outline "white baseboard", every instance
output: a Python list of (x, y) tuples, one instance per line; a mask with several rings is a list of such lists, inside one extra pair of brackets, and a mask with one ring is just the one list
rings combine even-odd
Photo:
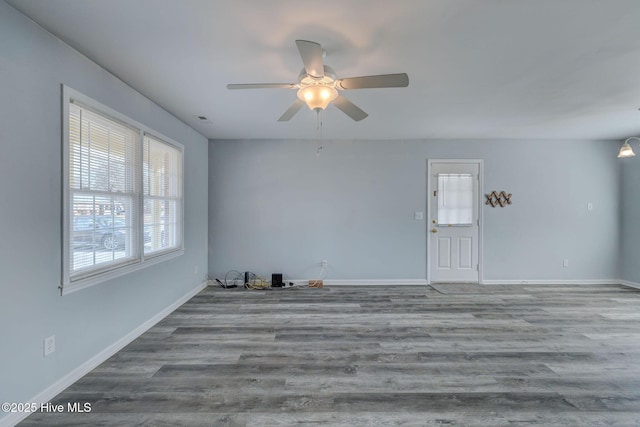
[(627, 280), (623, 280), (619, 282), (622, 285), (634, 288), (640, 289), (640, 283), (628, 281)]
[(579, 285), (600, 284), (604, 285), (609, 284), (619, 284), (622, 282), (618, 279), (610, 279), (564, 280), (544, 280), (515, 279), (511, 280), (483, 280), (482, 285), (525, 285), (529, 284), (538, 285)]
[[(388, 279), (347, 279), (341, 280), (335, 279), (337, 280), (324, 280), (323, 282), (328, 286), (407, 286), (426, 285), (429, 283), (424, 279), (394, 279), (396, 280)], [(304, 282), (304, 280), (296, 281), (297, 282)]]
[[(484, 280), (479, 284), (484, 285), (520, 285), (524, 284), (547, 285), (564, 285), (605, 284), (625, 284), (629, 286), (636, 286), (640, 288), (640, 284), (635, 284), (632, 282), (622, 282), (618, 279), (602, 279), (580, 280), (535, 280), (515, 279), (513, 280)], [(424, 286), (430, 283), (424, 279), (342, 279), (325, 279), (324, 284), (328, 286), (414, 286), (419, 285)], [(296, 283), (304, 283), (309, 280), (300, 279), (292, 281)]]
[[(546, 279), (542, 280), (516, 279), (511, 280), (485, 280), (481, 281), (480, 285), (524, 285), (528, 284), (537, 285), (590, 285), (597, 284), (601, 285), (612, 284), (622, 284), (633, 287), (640, 287), (640, 283), (627, 282), (616, 279), (598, 279), (576, 280), (552, 280)], [(323, 281), (326, 286), (422, 286), (429, 285), (428, 281), (424, 279), (324, 279)], [(297, 279), (289, 281), (296, 283), (306, 283), (309, 279)]]
[[(61, 392), (122, 349), (163, 319), (206, 287), (206, 282), (201, 284), (161, 311), (129, 333), (97, 354), (53, 384), (32, 398), (25, 401), (39, 404), (48, 402)], [(11, 413), (7, 416), (0, 419), (0, 427), (10, 427), (14, 426), (27, 417), (30, 413)]]

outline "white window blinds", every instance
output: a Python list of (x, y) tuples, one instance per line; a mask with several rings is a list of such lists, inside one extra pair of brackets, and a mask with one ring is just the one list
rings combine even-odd
[(139, 162), (139, 132), (77, 103), (71, 103), (69, 107), (69, 146), (70, 230), (70, 279), (73, 280), (108, 268), (137, 261), (139, 254), (136, 230), (139, 216), (139, 194), (137, 181), (136, 166)]
[(464, 173), (462, 174), (438, 174), (437, 209), (437, 221), (439, 225), (448, 225), (467, 226), (472, 225), (473, 219), (473, 175)]
[(182, 254), (183, 250), (183, 148), (180, 144), (158, 136), (150, 129), (68, 87), (63, 86), (63, 257), (63, 268), (61, 288), (63, 295)]
[(182, 243), (182, 210), (182, 155), (181, 151), (163, 141), (149, 135), (145, 135), (143, 146), (143, 171), (144, 217), (145, 242), (144, 251), (146, 255), (180, 247)]

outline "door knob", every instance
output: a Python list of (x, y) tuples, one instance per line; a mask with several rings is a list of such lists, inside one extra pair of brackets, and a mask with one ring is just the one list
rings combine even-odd
[(435, 228), (432, 228), (431, 231), (432, 233), (436, 233), (439, 231)]

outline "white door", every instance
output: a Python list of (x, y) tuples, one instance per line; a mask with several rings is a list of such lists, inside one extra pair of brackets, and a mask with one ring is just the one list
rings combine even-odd
[(480, 161), (445, 161), (431, 160), (429, 164), (429, 219), (427, 232), (429, 244), (429, 281), (433, 283), (479, 283), (479, 223)]

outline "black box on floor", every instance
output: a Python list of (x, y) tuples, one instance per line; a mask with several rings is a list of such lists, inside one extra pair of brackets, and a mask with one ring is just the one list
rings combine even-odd
[(271, 285), (273, 287), (283, 287), (283, 274), (272, 274), (272, 278)]

